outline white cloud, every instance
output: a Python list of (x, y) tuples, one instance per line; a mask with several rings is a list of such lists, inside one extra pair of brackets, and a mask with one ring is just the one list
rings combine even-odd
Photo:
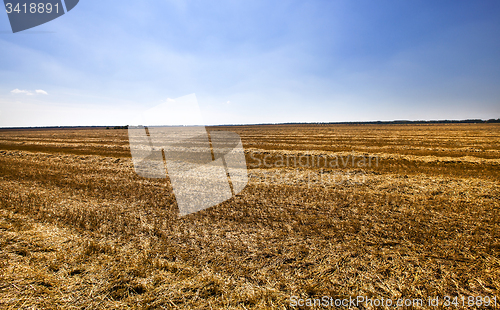
[(11, 93), (16, 94), (20, 94), (33, 95), (33, 93), (27, 90), (22, 90), (15, 88), (17, 89), (12, 90)]
[[(21, 90), (16, 88), (10, 92), (13, 94), (19, 94), (34, 95), (34, 93), (28, 90)], [(47, 95), (49, 94), (45, 91), (40, 89), (36, 90), (35, 89), (35, 94), (38, 94)]]

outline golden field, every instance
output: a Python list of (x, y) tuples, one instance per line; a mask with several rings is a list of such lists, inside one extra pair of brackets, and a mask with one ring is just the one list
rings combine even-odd
[(248, 165), (249, 183), (241, 193), (226, 202), (194, 214), (178, 218), (175, 199), (168, 179), (146, 179), (134, 174), (126, 129), (95, 129), (0, 130), (0, 309), (7, 309), (308, 309), (313, 307), (290, 307), (291, 296), (303, 298), (346, 298), (360, 296), (389, 299), (410, 298), (488, 296), (500, 302), (500, 124), (366, 125), (270, 125), (217, 127), (209, 130), (231, 130), (241, 135)]

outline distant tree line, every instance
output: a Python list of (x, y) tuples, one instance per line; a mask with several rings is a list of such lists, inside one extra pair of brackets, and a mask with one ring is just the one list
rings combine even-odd
[[(271, 123), (249, 124), (229, 124), (215, 125), (210, 127), (225, 126), (234, 126), (257, 125), (306, 125), (310, 124), (327, 125), (333, 124), (350, 125), (377, 124), (447, 124), (472, 123), (470, 124), (479, 123), (500, 123), (500, 118), (496, 119), (490, 119), (486, 120), (478, 119), (454, 120), (418, 120), (414, 121), (408, 120), (380, 121), (363, 121), (341, 122), (307, 122), (301, 123), (297, 122), (291, 123)], [(47, 126), (43, 127), (0, 127), (1, 130), (10, 129), (18, 130), (29, 129), (55, 129), (78, 128), (103, 128), (103, 126)], [(123, 126), (106, 126), (106, 129), (128, 129), (128, 125)]]
[[(126, 126), (114, 126), (113, 129), (128, 129), (128, 125), (124, 125)], [(109, 125), (107, 128), (106, 126), (106, 129), (110, 129)]]
[[(288, 125), (325, 124), (325, 125), (332, 124), (347, 124), (345, 125), (354, 124), (440, 124), (463, 123), (500, 123), (500, 118), (498, 119), (490, 119), (486, 120), (478, 119), (454, 120), (414, 120), (416, 121), (408, 120), (381, 121), (363, 121), (341, 122), (330, 122), (296, 123), (281, 123), (279, 124)], [(260, 124), (263, 125), (273, 125), (271, 124)]]

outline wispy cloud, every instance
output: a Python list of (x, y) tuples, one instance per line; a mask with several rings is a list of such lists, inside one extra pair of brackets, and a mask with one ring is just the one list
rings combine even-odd
[(35, 94), (38, 94), (47, 95), (49, 94), (45, 91), (40, 89), (36, 90), (35, 90), (34, 94), (32, 91), (26, 90), (21, 90), (17, 88), (11, 91), (12, 94), (23, 94), (31, 96)]
[(33, 93), (27, 90), (22, 90), (15, 88), (17, 89), (12, 90), (11, 93), (16, 94), (20, 94), (33, 95)]

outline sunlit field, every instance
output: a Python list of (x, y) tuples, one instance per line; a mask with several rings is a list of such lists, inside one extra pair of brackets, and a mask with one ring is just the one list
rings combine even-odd
[(271, 309), (302, 308), (291, 306), (291, 298), (346, 298), (360, 296), (379, 298), (411, 298), (488, 296), (500, 302), (500, 124), (427, 124), (423, 125), (275, 125), (218, 127), (209, 129), (234, 131), (242, 137), (250, 182), (240, 194), (221, 204), (180, 218), (169, 180), (140, 178), (133, 170), (126, 129), (104, 129), (0, 130), (0, 309), (128, 309)]

